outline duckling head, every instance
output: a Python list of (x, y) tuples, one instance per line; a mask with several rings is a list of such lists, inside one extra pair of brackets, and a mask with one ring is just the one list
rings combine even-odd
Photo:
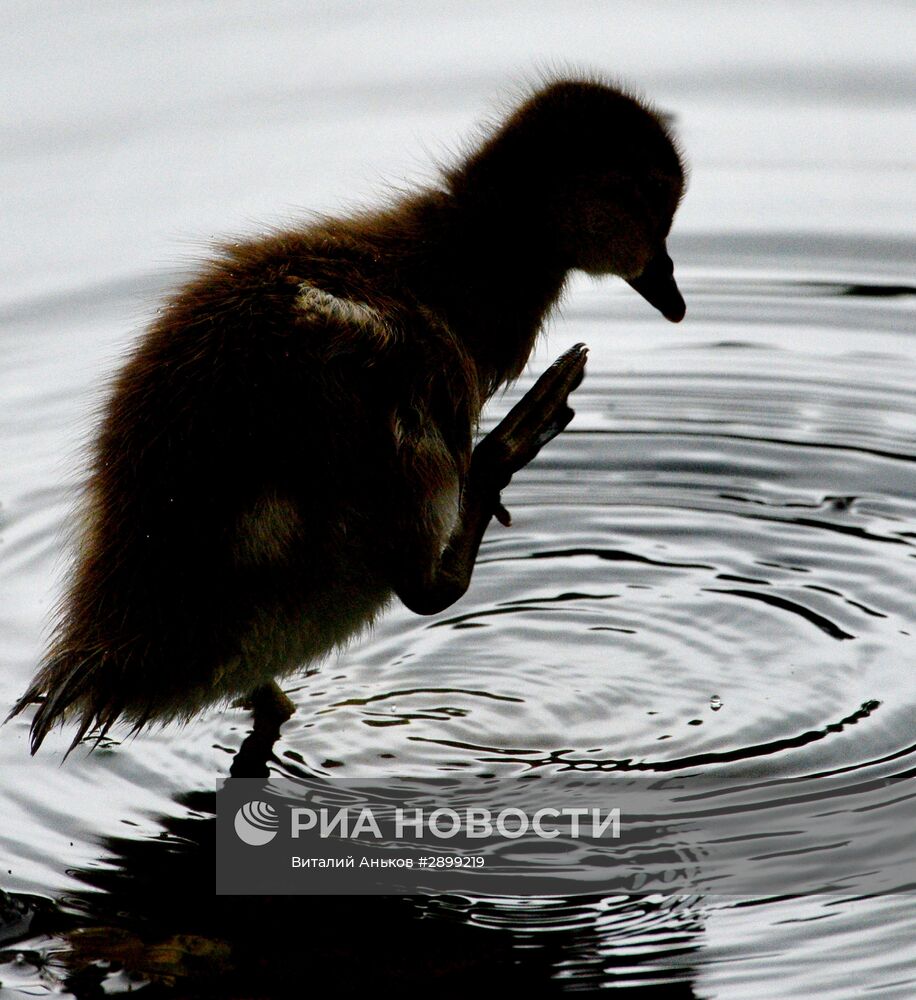
[(673, 323), (682, 320), (686, 308), (675, 279), (665, 242), (684, 189), (684, 167), (664, 118), (642, 102), (617, 89), (597, 82), (562, 80), (533, 93), (449, 180), (454, 193), (485, 204), (491, 217), (500, 216), (519, 237), (557, 256), (565, 268), (582, 270), (592, 275), (619, 275)]

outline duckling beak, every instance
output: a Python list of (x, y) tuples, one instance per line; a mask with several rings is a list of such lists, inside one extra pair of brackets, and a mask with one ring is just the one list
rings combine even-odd
[(673, 276), (673, 263), (664, 245), (659, 253), (649, 262), (638, 277), (626, 281), (652, 305), (662, 313), (665, 318), (673, 322), (679, 322), (685, 317), (686, 305)]

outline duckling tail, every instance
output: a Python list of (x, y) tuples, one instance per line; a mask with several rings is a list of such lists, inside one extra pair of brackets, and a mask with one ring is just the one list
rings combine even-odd
[(82, 740), (90, 729), (100, 727), (99, 739), (101, 739), (122, 711), (123, 705), (108, 699), (101, 701), (92, 693), (99, 690), (98, 678), (106, 673), (105, 652), (84, 653), (64, 651), (51, 656), (36, 676), (29, 688), (16, 703), (4, 722), (8, 722), (31, 704), (38, 703), (39, 707), (32, 721), (30, 731), (31, 755), (35, 754), (52, 728), (75, 713), (79, 713), (77, 732), (65, 754), (64, 760)]

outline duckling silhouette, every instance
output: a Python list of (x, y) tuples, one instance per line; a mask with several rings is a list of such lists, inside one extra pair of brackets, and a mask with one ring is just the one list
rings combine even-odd
[(567, 399), (583, 377), (587, 349), (579, 344), (559, 358), (497, 427), (473, 446), (480, 408), (496, 390), (519, 375), (570, 270), (618, 275), (675, 323), (686, 311), (664, 243), (685, 184), (682, 165), (664, 119), (639, 100), (594, 80), (556, 80), (537, 90), (437, 185), (377, 211), (331, 219), (226, 247), (171, 299), (115, 379), (95, 444), (76, 559), (44, 663), (9, 717), (38, 701), (30, 732), (33, 754), (56, 722), (76, 722), (72, 749), (91, 731), (101, 738), (119, 718), (138, 730), (150, 723), (189, 719), (206, 706), (255, 692), (254, 702), (284, 699), (275, 681), (345, 643), (374, 619), (394, 595), (419, 615), (437, 613), (465, 594), (483, 534), (492, 516), (509, 523), (499, 494), (573, 416)]

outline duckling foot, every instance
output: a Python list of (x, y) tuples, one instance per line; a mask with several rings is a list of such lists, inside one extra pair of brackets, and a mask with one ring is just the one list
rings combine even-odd
[[(472, 476), (498, 492), (508, 484), (513, 474), (531, 462), (544, 445), (560, 434), (573, 418), (574, 412), (568, 404), (568, 396), (582, 383), (588, 348), (581, 343), (574, 346), (553, 363), (534, 385), (500, 422), (475, 448), (472, 461)], [(498, 501), (494, 513), (501, 523), (508, 524), (510, 515)]]

